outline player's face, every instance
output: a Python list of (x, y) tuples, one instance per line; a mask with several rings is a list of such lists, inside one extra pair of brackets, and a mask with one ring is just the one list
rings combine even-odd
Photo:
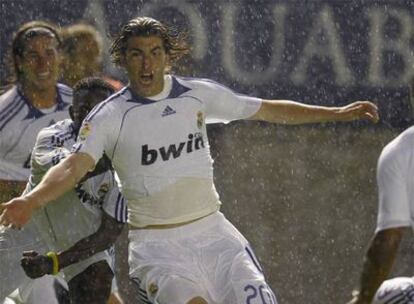
[(98, 43), (91, 37), (78, 40), (77, 44), (72, 56), (64, 60), (68, 74), (69, 75), (64, 75), (70, 78), (70, 82), (76, 83), (78, 81), (84, 78), (98, 75), (101, 65), (102, 58)]
[(90, 111), (99, 103), (104, 100), (109, 96), (109, 92), (102, 90), (96, 89), (94, 90), (81, 90), (74, 95), (74, 97), (71, 116), (74, 122), (75, 129), (78, 131), (83, 121)]
[(131, 86), (139, 95), (146, 97), (156, 95), (162, 91), (164, 84), (164, 75), (169, 58), (165, 51), (161, 37), (156, 36), (140, 37), (132, 37), (128, 39), (125, 53), (123, 57), (122, 64), (126, 68)]
[(22, 73), (22, 81), (27, 89), (40, 90), (45, 90), (55, 86), (59, 76), (59, 61), (57, 41), (53, 37), (47, 36), (39, 36), (31, 39), (26, 43), (25, 48), (21, 57), (17, 56), (17, 61), (19, 69)]

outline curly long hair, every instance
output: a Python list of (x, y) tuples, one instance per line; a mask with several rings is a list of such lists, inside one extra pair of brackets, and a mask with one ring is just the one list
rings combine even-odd
[(110, 49), (112, 60), (115, 64), (120, 65), (122, 56), (125, 54), (127, 42), (130, 37), (141, 36), (147, 37), (148, 36), (156, 36), (162, 39), (164, 48), (167, 54), (169, 55), (171, 63), (173, 64), (183, 56), (190, 53), (190, 49), (187, 42), (187, 34), (183, 32), (180, 32), (172, 26), (168, 26), (155, 19), (148, 17), (138, 17), (131, 20), (123, 26), (118, 36), (114, 41)]

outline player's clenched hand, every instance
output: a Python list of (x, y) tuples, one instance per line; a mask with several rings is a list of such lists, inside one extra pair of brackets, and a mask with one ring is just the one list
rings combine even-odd
[(33, 279), (41, 277), (47, 274), (52, 274), (53, 270), (53, 263), (52, 259), (47, 256), (41, 255), (34, 251), (25, 251), (21, 260), (21, 265), (25, 272), (27, 276)]
[(33, 211), (32, 207), (27, 203), (26, 199), (22, 197), (17, 198), (13, 199), (6, 203), (0, 204), (0, 225), (6, 226), (10, 226), (20, 228), (26, 224), (30, 219), (32, 215)]
[(349, 121), (361, 119), (367, 119), (376, 124), (379, 120), (378, 107), (374, 103), (367, 101), (357, 101), (345, 106), (339, 108), (339, 113), (341, 116), (341, 120), (345, 121)]

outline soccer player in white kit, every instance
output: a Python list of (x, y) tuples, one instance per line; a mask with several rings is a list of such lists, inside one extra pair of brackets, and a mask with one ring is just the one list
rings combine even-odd
[[(124, 86), (121, 82), (113, 78), (103, 74), (102, 68), (103, 56), (102, 45), (103, 47), (103, 39), (99, 32), (94, 26), (82, 22), (72, 24), (62, 27), (60, 31), (62, 42), (61, 81), (71, 87), (81, 80), (88, 77), (97, 76), (101, 77), (118, 91)], [(120, 303), (119, 296), (117, 289), (117, 284), (114, 284), (114, 289), (108, 304)], [(127, 255), (125, 245), (121, 246), (120, 245), (113, 249), (120, 255), (122, 254)], [(120, 240), (118, 244), (122, 244), (126, 242), (126, 234), (122, 234), (125, 240)], [(127, 261), (121, 263), (127, 263)]]
[[(0, 195), (2, 202), (22, 193), (30, 173), (30, 152), (35, 142), (38, 131), (42, 128), (68, 117), (68, 108), (72, 101), (72, 90), (67, 86), (57, 83), (59, 64), (60, 38), (56, 29), (53, 25), (45, 22), (33, 21), (22, 25), (15, 34), (12, 43), (12, 57), (14, 70), (15, 84), (0, 97)], [(0, 302), (23, 281), (28, 281), (19, 265), (22, 250), (33, 248), (41, 248), (45, 245), (40, 241), (36, 231), (32, 225), (28, 225), (21, 231), (0, 227)], [(54, 278), (49, 277), (34, 281), (30, 284), (43, 287), (36, 288), (27, 295), (22, 295), (26, 303), (56, 303), (53, 286)], [(14, 261), (9, 263), (5, 261)]]
[[(38, 210), (33, 218), (41, 236), (45, 241), (50, 252), (46, 255), (41, 255), (36, 251), (25, 252), (22, 265), (29, 277), (34, 278), (40, 277), (46, 274), (55, 274), (62, 269), (69, 287), (69, 295), (71, 303), (97, 303), (106, 303), (110, 295), (112, 280), (114, 276), (113, 265), (113, 257), (104, 251), (112, 246), (124, 227), (127, 218), (126, 203), (119, 191), (109, 162), (103, 159), (93, 172), (87, 175), (87, 179), (78, 185), (74, 191), (69, 191), (55, 203)], [(42, 177), (48, 170), (70, 154), (71, 149), (76, 140), (82, 121), (94, 106), (115, 92), (114, 88), (99, 78), (86, 78), (77, 83), (74, 88), (73, 104), (70, 110), (71, 118), (59, 122), (40, 131), (31, 157), (31, 173), (27, 191), (31, 191), (40, 181)], [(42, 252), (48, 251), (44, 248)]]
[(138, 285), (142, 301), (146, 303), (190, 304), (207, 303), (276, 303), (276, 298), (265, 280), (262, 270), (247, 241), (219, 211), (220, 203), (213, 181), (213, 170), (206, 131), (206, 122), (227, 122), (238, 119), (251, 119), (271, 122), (295, 124), (328, 121), (348, 121), (365, 118), (378, 121), (377, 107), (369, 102), (356, 102), (343, 107), (333, 108), (307, 105), (291, 101), (277, 100), (265, 100), (238, 94), (219, 84), (206, 79), (188, 79), (165, 74), (170, 64), (188, 50), (181, 36), (160, 22), (149, 17), (139, 17), (129, 21), (122, 29), (111, 50), (114, 61), (126, 69), (130, 83), (122, 90), (97, 106), (84, 121), (81, 131), (83, 135), (74, 147), (74, 153), (48, 173), (40, 185), (27, 195), (10, 201), (1, 206), (0, 225), (15, 224), (18, 228), (26, 223), (34, 210), (54, 199), (78, 182), (88, 171), (93, 170), (96, 162), (104, 153), (110, 158), (119, 177), (122, 191), (128, 202), (128, 221), (130, 229), (130, 243), (129, 250), (130, 276)]
[[(367, 251), (365, 258), (360, 280), (360, 286), (359, 290), (349, 304), (366, 304), (370, 303), (379, 304), (414, 304), (414, 278), (396, 278), (385, 281), (390, 273), (393, 264), (402, 238), (405, 232), (414, 228), (414, 127), (410, 127), (389, 143), (383, 150), (378, 160), (377, 173), (377, 179), (379, 195), (379, 202), (376, 231)], [(411, 88), (414, 90), (414, 80)]]

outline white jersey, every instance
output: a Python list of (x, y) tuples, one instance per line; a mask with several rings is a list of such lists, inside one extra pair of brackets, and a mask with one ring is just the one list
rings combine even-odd
[(0, 179), (7, 180), (11, 180), (26, 181), (30, 173), (30, 153), (35, 143), (37, 133), (43, 128), (63, 119), (68, 118), (68, 108), (72, 101), (72, 89), (62, 84), (57, 84), (57, 95), (56, 105), (51, 109), (38, 109), (34, 107), (30, 103), (16, 86), (12, 87), (9, 91), (0, 96)]
[(414, 227), (414, 133), (414, 126), (405, 131), (387, 145), (382, 152), (378, 162), (377, 179), (379, 190), (379, 209), (376, 232), (383, 230), (396, 227)]
[(85, 119), (81, 129), (78, 142), (74, 147), (74, 152), (88, 153), (97, 162), (104, 152), (110, 158), (120, 179), (122, 192), (128, 201), (128, 213), (129, 223), (137, 227), (152, 225), (180, 223), (202, 217), (218, 210), (220, 205), (219, 198), (213, 183), (213, 161), (210, 154), (205, 122), (224, 122), (251, 117), (257, 112), (261, 104), (261, 99), (240, 95), (221, 85), (205, 79), (186, 79), (167, 75), (163, 92), (151, 98), (138, 97), (128, 86), (100, 104)]
[[(90, 178), (78, 186), (75, 191), (70, 191), (58, 200), (37, 211), (33, 219), (48, 246), (57, 251), (66, 249), (81, 239), (95, 232), (101, 223), (102, 210), (119, 222), (125, 223), (127, 218), (125, 201), (117, 187), (113, 172), (108, 171), (104, 173)], [(39, 183), (43, 175), (53, 166), (68, 155), (76, 139), (72, 122), (68, 118), (40, 131), (32, 155), (32, 168), (27, 191), (29, 191)]]

